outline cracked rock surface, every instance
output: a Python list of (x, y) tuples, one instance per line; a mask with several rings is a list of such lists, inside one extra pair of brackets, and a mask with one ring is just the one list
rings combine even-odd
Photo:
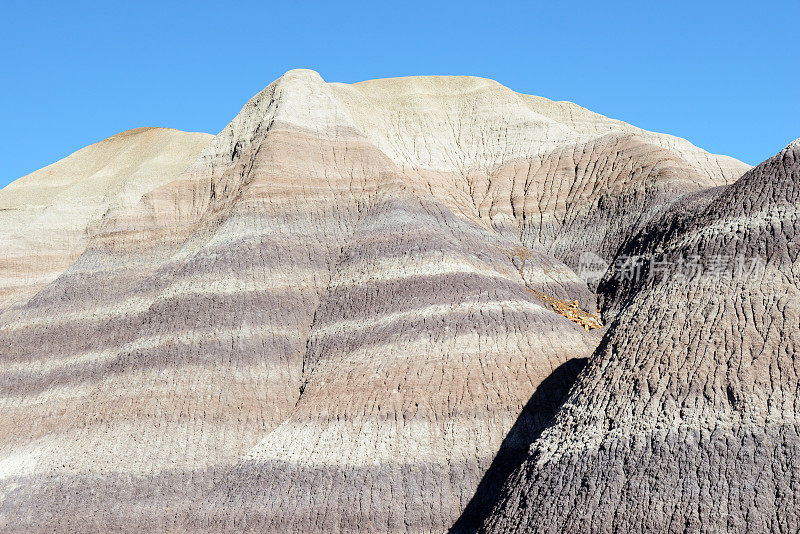
[[(467, 77), (415, 77), (346, 84), (327, 83), (314, 71), (290, 71), (253, 98), (217, 137), (170, 132), (181, 144), (147, 158), (134, 156), (131, 165), (115, 163), (135, 145), (125, 136), (104, 165), (127, 195), (104, 195), (73, 230), (84, 236), (47, 278), (9, 296), (0, 310), (0, 530), (14, 532), (137, 531), (378, 532), (475, 531), (495, 506), (489, 529), (563, 528), (554, 518), (580, 504), (587, 519), (567, 525), (670, 526), (645, 512), (675, 507), (631, 501), (644, 487), (589, 491), (576, 473), (591, 472), (583, 451), (599, 450), (610, 425), (620, 437), (585, 483), (613, 474), (612, 462), (649, 472), (683, 449), (696, 473), (676, 499), (700, 518), (696, 501), (730, 483), (730, 474), (699, 469), (735, 453), (750, 470), (754, 482), (771, 489), (780, 476), (757, 443), (784, 443), (783, 470), (792, 470), (795, 380), (797, 253), (787, 238), (796, 220), (787, 188), (762, 189), (770, 204), (752, 196), (766, 174), (728, 157), (709, 154), (684, 140), (635, 128), (568, 103), (518, 94), (491, 80)], [(767, 262), (768, 281), (729, 286), (740, 301), (710, 287), (615, 284), (609, 276), (589, 283), (578, 274), (582, 253), (612, 264), (623, 253), (724, 250), (746, 255), (757, 243)], [(0, 224), (16, 229), (16, 213), (31, 209), (32, 199), (13, 196), (15, 184), (0, 192)], [(591, 316), (599, 295), (611, 326), (587, 331), (546, 302)], [(725, 486), (734, 523), (759, 511), (741, 487)], [(0, 278), (7, 288), (35, 272), (3, 249)], [(545, 458), (553, 466), (545, 493), (536, 493), (529, 472)], [(616, 503), (621, 523), (601, 515), (579, 496)], [(793, 502), (797, 481), (773, 494), (775, 507)], [(777, 529), (766, 511), (755, 524)], [(546, 452), (527, 459), (530, 443)], [(18, 245), (32, 259), (41, 249)], [(525, 250), (523, 264), (508, 251)]]

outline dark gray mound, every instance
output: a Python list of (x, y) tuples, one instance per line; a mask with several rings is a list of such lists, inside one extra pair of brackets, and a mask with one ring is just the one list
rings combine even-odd
[(484, 526), (485, 532), (800, 532), (800, 436), (798, 386), (800, 359), (800, 145), (794, 144), (744, 175), (736, 183), (688, 196), (670, 205), (633, 238), (601, 285), (606, 314), (615, 319), (554, 421), (532, 447), (529, 457), (508, 481), (498, 504)]

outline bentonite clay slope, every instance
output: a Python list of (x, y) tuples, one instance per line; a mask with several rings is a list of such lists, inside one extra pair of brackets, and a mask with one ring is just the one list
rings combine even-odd
[[(431, 77), (374, 81), (355, 85), (327, 84), (313, 71), (291, 71), (254, 97), (181, 176), (146, 193), (137, 204), (109, 212), (88, 247), (72, 267), (29, 301), (0, 315), (0, 526), (7, 530), (74, 530), (440, 531), (475, 528), (503, 481), (553, 414), (600, 337), (549, 309), (534, 291), (591, 309), (595, 299), (587, 284), (567, 266), (581, 249), (609, 258), (645, 226), (646, 219), (676, 195), (731, 182), (748, 168), (743, 163), (706, 153), (677, 138), (644, 132), (567, 104), (526, 98), (496, 83), (476, 78)], [(523, 265), (512, 258), (521, 247), (528, 251)]]
[(15, 303), (24, 301), (61, 274), (82, 253), (92, 234), (92, 226), (109, 210), (136, 203), (144, 193), (175, 178), (188, 167), (213, 137), (203, 133), (190, 133), (164, 128), (140, 128), (124, 132), (80, 150), (64, 159), (17, 180), (0, 191), (0, 311)]
[[(615, 321), (550, 428), (536, 441), (529, 458), (505, 487), (503, 500), (487, 523), (487, 532), (797, 532), (800, 527), (800, 388), (800, 143), (796, 142), (746, 174), (734, 184), (687, 199), (665, 213), (653, 231), (632, 240), (631, 253), (653, 256), (641, 284), (608, 284), (623, 291), (622, 299), (610, 294), (609, 306), (619, 309)], [(699, 258), (698, 264), (686, 267), (691, 258)], [(611, 270), (607, 280), (620, 273)]]

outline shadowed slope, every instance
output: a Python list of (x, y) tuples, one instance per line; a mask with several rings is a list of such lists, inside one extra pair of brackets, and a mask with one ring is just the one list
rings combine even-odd
[(554, 370), (552, 374), (542, 381), (505, 438), (498, 452), (477, 488), (475, 494), (467, 505), (459, 518), (450, 530), (451, 534), (476, 532), (492, 511), (501, 495), (502, 486), (513, 472), (518, 468), (526, 458), (531, 444), (535, 442), (551, 420), (566, 398), (579, 373), (585, 368), (588, 359), (582, 358), (569, 360)]

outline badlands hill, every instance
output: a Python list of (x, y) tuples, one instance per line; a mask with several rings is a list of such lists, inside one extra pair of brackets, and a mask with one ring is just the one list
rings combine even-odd
[[(130, 131), (85, 149), (0, 191), (0, 223), (10, 244), (0, 266), (4, 303), (0, 313), (0, 530), (23, 532), (153, 531), (390, 532), (543, 530), (694, 530), (703, 521), (715, 530), (765, 527), (780, 533), (798, 524), (781, 509), (798, 498), (796, 471), (796, 426), (797, 256), (795, 242), (798, 178), (785, 153), (753, 170), (730, 157), (712, 155), (679, 138), (645, 131), (567, 103), (518, 94), (490, 80), (467, 77), (415, 77), (346, 84), (326, 83), (313, 71), (290, 71), (252, 99), (217, 137), (163, 130)], [(728, 283), (703, 278), (680, 285), (660, 277), (616, 277), (617, 260), (632, 254), (719, 255), (721, 250), (735, 257), (762, 254), (769, 277)], [(586, 255), (611, 266), (600, 281), (580, 276)], [(64, 235), (52, 251), (45, 245), (50, 229)], [(728, 504), (718, 516), (710, 504), (720, 497)]]

